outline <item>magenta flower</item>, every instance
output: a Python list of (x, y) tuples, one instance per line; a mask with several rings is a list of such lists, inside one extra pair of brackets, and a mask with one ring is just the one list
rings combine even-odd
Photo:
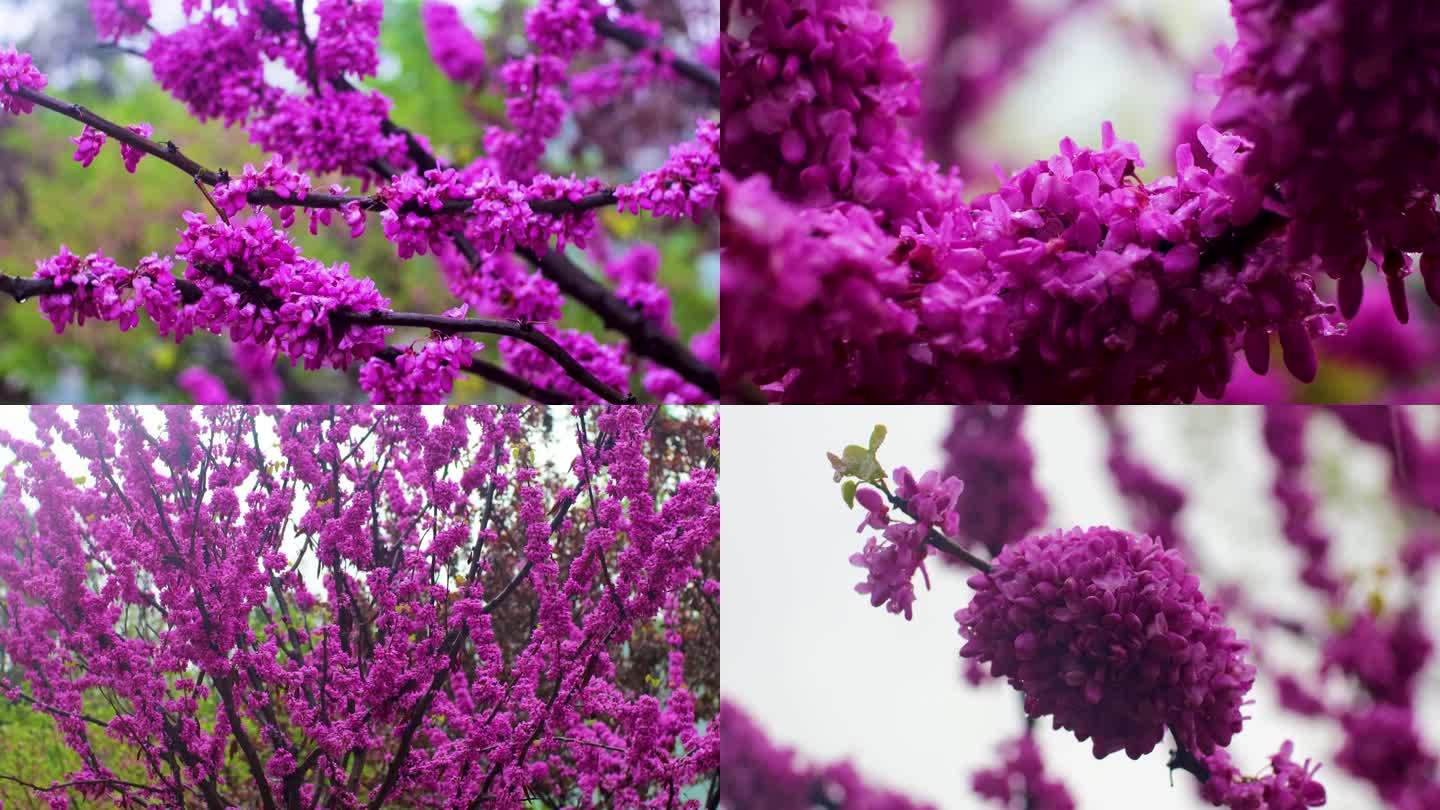
[(1004, 808), (1020, 806), (1032, 810), (1075, 810), (1075, 803), (1063, 783), (1046, 775), (1041, 755), (1032, 735), (1028, 733), (1000, 746), (1004, 759), (999, 767), (978, 771), (972, 776), (971, 785), (977, 794)]
[(1314, 777), (1319, 765), (1312, 766), (1308, 759), (1301, 765), (1292, 761), (1293, 743), (1287, 740), (1271, 759), (1271, 773), (1258, 777), (1247, 776), (1233, 765), (1227, 751), (1220, 747), (1202, 759), (1210, 771), (1210, 778), (1200, 785), (1201, 796), (1215, 806), (1236, 810), (1301, 810), (1324, 805), (1326, 801), (1325, 789)]
[(1102, 526), (1033, 536), (1005, 547), (990, 571), (969, 578), (975, 593), (969, 605), (954, 614), (966, 641), (960, 655), (990, 664), (991, 674), (1004, 677), (1023, 694), (1026, 713), (1037, 718), (1052, 714), (1055, 727), (1072, 730), (1080, 741), (1091, 740), (1097, 759), (1123, 749), (1133, 759), (1151, 751), (1169, 728), (1184, 748), (1206, 754), (1226, 745), (1242, 725), (1241, 705), (1254, 679), (1254, 668), (1242, 658), (1247, 647), (1224, 622), (1220, 610), (1208, 604), (1182, 559), (1152, 539)]
[(463, 20), (458, 9), (452, 4), (435, 0), (424, 0), (420, 9), (421, 20), (426, 40), (436, 64), (447, 77), (458, 83), (474, 86), (482, 84), (486, 76), (486, 55), (483, 43), (477, 39)]

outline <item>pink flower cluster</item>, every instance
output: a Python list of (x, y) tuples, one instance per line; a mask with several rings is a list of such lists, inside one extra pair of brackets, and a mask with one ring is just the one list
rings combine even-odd
[(1028, 733), (1000, 747), (1005, 757), (1001, 766), (976, 772), (972, 777), (971, 784), (976, 794), (1003, 808), (1021, 806), (1030, 810), (1075, 810), (1075, 803), (1062, 782), (1048, 777), (1045, 773), (1043, 760), (1032, 734)]
[(695, 139), (671, 147), (669, 160), (660, 168), (642, 175), (632, 183), (618, 186), (615, 191), (620, 210), (636, 213), (643, 209), (661, 217), (697, 219), (702, 211), (712, 209), (719, 194), (720, 161), (718, 151), (719, 127), (717, 122), (703, 119), (697, 122)]
[(483, 345), (466, 337), (457, 335), (446, 336), (436, 335), (417, 348), (411, 345), (393, 359), (372, 358), (361, 369), (359, 378), (361, 386), (376, 404), (432, 404), (444, 402), (451, 392), (455, 380)]
[(51, 321), (58, 335), (70, 324), (83, 325), (87, 318), (115, 322), (123, 332), (137, 325), (140, 303), (136, 297), (124, 295), (132, 279), (132, 272), (100, 253), (95, 253), (83, 258), (75, 255), (62, 245), (59, 253), (50, 259), (38, 262), (35, 278), (52, 281), (62, 292), (43, 296), (38, 304), (42, 314)]
[[(555, 178), (539, 174), (526, 184), (502, 180), (481, 163), (464, 170), (434, 169), (419, 175), (408, 173), (383, 186), (378, 193), (387, 206), (381, 217), (386, 238), (395, 244), (402, 260), (447, 248), (451, 233), (462, 232), (485, 254), (512, 251), (520, 246), (542, 254), (549, 250), (552, 238), (558, 250), (570, 243), (583, 247), (597, 230), (594, 211), (561, 214), (535, 213), (528, 204), (529, 199), (577, 200), (602, 188), (597, 179)], [(469, 206), (447, 213), (446, 204), (469, 200)]]
[[(592, 334), (571, 329), (563, 329), (547, 324), (534, 327), (539, 331), (548, 335), (600, 380), (617, 389), (625, 389), (630, 370), (623, 344), (603, 344)], [(510, 369), (539, 384), (565, 394), (581, 402), (596, 402), (596, 394), (575, 381), (551, 358), (531, 343), (507, 337), (497, 341), (500, 354)]]
[(40, 91), (46, 87), (47, 79), (33, 64), (31, 57), (27, 54), (18, 53), (13, 47), (0, 48), (0, 109), (18, 115), (30, 113), (33, 109), (33, 103), (12, 94), (24, 89)]
[(252, 143), (309, 172), (370, 176), (370, 162), (380, 160), (399, 165), (406, 162), (407, 144), (403, 133), (387, 131), (386, 123), (392, 103), (377, 91), (331, 92), (319, 98), (298, 94), (276, 95), (268, 111), (251, 122), (249, 130)]
[(1261, 777), (1249, 777), (1233, 764), (1227, 751), (1219, 749), (1202, 759), (1210, 772), (1210, 778), (1200, 785), (1201, 796), (1215, 806), (1236, 810), (1301, 810), (1305, 808), (1323, 806), (1326, 802), (1326, 790), (1314, 777), (1319, 765), (1312, 766), (1309, 760), (1302, 764), (1292, 761), (1293, 744), (1288, 739), (1270, 759), (1271, 772)]
[(477, 39), (461, 17), (459, 10), (452, 4), (438, 0), (423, 0), (421, 7), (421, 20), (427, 43), (436, 64), (445, 75), (453, 81), (470, 86), (477, 87), (483, 84), (487, 74), (486, 55), (483, 43)]
[(360, 312), (387, 309), (389, 304), (370, 280), (353, 278), (344, 264), (331, 267), (304, 257), (266, 215), (255, 215), (239, 226), (209, 221), (205, 216), (188, 211), (176, 254), (188, 262), (185, 275), (202, 293), (195, 307), (199, 322), (212, 332), (228, 331), (231, 339), (273, 344), (276, 350), (311, 369), (327, 365), (343, 369), (382, 350), (388, 329), (376, 326), (350, 326), (337, 323), (333, 317), (345, 311)]
[[(963, 480), (966, 487), (957, 502), (958, 523), (955, 540), (987, 549), (991, 555), (998, 554), (1005, 545), (1017, 541), (1041, 526), (1047, 513), (1046, 499), (1033, 478), (1034, 454), (1022, 431), (1024, 405), (957, 407), (953, 413), (951, 429), (943, 443), (947, 458), (942, 475)], [(960, 562), (947, 556), (946, 562)]]
[[(102, 150), (107, 140), (105, 133), (86, 126), (80, 136), (70, 139), (77, 146), (73, 159), (87, 169)], [(121, 141), (120, 146), (122, 160), (128, 173), (134, 174), (140, 161), (147, 154), (144, 150)], [(146, 122), (127, 127), (131, 132), (146, 138), (153, 134), (153, 127)]]
[(88, 0), (97, 35), (103, 39), (113, 40), (124, 36), (143, 32), (150, 19), (151, 13), (149, 0)]
[[(526, 181), (535, 173), (538, 160), (543, 155), (548, 141), (558, 133), (568, 108), (562, 91), (568, 62), (557, 56), (541, 53), (532, 53), (504, 64), (500, 70), (500, 78), (506, 93), (506, 107), (510, 128), (490, 127), (485, 134), (486, 151), (495, 161), (503, 178)], [(537, 9), (546, 7), (543, 2)]]
[(1243, 659), (1247, 646), (1224, 621), (1221, 611), (1208, 603), (1181, 557), (1153, 539), (1103, 527), (1033, 536), (1006, 546), (988, 572), (971, 576), (972, 602), (954, 615), (966, 641), (960, 655), (990, 664), (992, 675), (1004, 677), (1023, 695), (1026, 714), (1036, 718), (1052, 714), (1057, 728), (1071, 729), (1080, 741), (1091, 740), (1096, 759), (1123, 749), (1133, 759), (1152, 751), (1169, 729), (1186, 749), (1205, 755), (1227, 745), (1243, 724), (1241, 709), (1256, 670)]
[[(279, 155), (274, 155), (264, 168), (257, 170), (253, 164), (245, 164), (241, 175), (215, 187), (212, 196), (217, 206), (227, 217), (234, 217), (247, 207), (247, 194), (258, 189), (273, 191), (282, 198), (303, 202), (310, 190), (310, 177), (288, 168)], [(278, 210), (285, 228), (291, 227), (295, 218), (293, 207), (283, 206)]]
[(863, 531), (866, 527), (882, 530), (883, 541), (873, 536), (868, 539), (862, 550), (850, 557), (851, 564), (866, 569), (867, 580), (855, 586), (856, 592), (869, 595), (872, 606), (884, 605), (890, 613), (903, 613), (908, 621), (913, 618), (914, 587), (913, 580), (916, 571), (922, 572), (928, 589), (929, 577), (924, 565), (928, 550), (928, 538), (932, 529), (952, 538), (958, 529), (959, 516), (955, 509), (964, 487), (963, 482), (953, 477), (942, 480), (937, 470), (928, 471), (917, 481), (906, 467), (897, 467), (894, 472), (896, 487), (895, 496), (915, 522), (891, 522), (889, 505), (879, 491), (868, 488), (857, 490), (856, 499), (867, 511), (867, 517), (856, 530)]

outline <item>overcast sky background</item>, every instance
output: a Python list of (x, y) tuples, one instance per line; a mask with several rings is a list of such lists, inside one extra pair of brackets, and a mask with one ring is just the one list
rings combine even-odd
[[(724, 463), (722, 681), (724, 693), (747, 708), (774, 739), (799, 748), (814, 762), (851, 758), (867, 778), (952, 810), (983, 808), (967, 787), (971, 772), (997, 762), (993, 747), (1022, 729), (1018, 696), (1003, 683), (973, 689), (961, 680), (954, 612), (969, 599), (965, 574), (936, 562), (930, 566), (933, 591), (919, 590), (912, 623), (872, 606), (852, 589), (863, 573), (847, 562), (865, 538), (854, 530), (861, 517), (844, 506), (824, 454), (865, 440), (877, 421), (890, 427), (881, 463), (922, 471), (941, 462), (939, 443), (949, 426), (949, 408), (726, 407), (721, 445)], [(1278, 516), (1269, 493), (1273, 468), (1261, 442), (1258, 410), (1236, 406), (1126, 408), (1137, 452), (1186, 488), (1190, 499), (1181, 523), (1205, 561), (1207, 580), (1239, 581), (1256, 600), (1294, 615), (1314, 615), (1320, 604), (1294, 581), (1297, 557), (1280, 537)], [(1333, 534), (1344, 569), (1365, 572), (1389, 554), (1404, 535), (1386, 497), (1387, 462), (1379, 452), (1353, 442), (1329, 415), (1321, 414), (1310, 432), (1310, 449), (1317, 458), (1311, 478), (1327, 492), (1321, 516)], [(1050, 503), (1049, 527), (1132, 524), (1103, 464), (1104, 440), (1096, 416), (1089, 408), (1032, 407), (1024, 429), (1037, 455), (1037, 477)], [(1049, 766), (1065, 777), (1082, 810), (1113, 807), (1200, 808), (1190, 776), (1177, 772), (1173, 789), (1165, 767), (1168, 740), (1139, 762), (1118, 754), (1099, 762), (1069, 733), (1036, 727)], [(1251, 719), (1230, 748), (1244, 770), (1257, 773), (1287, 737), (1296, 741), (1298, 757), (1330, 762), (1340, 740), (1327, 726), (1280, 711), (1267, 672), (1308, 669), (1315, 652), (1304, 645), (1273, 637), (1248, 713)], [(1320, 772), (1332, 808), (1352, 810), (1383, 806), (1369, 789), (1327, 764)], [(1424, 675), (1423, 723), (1431, 744), (1440, 743), (1440, 676), (1433, 665)], [(1429, 627), (1440, 627), (1440, 604), (1426, 605)], [(1437, 411), (1429, 408), (1418, 420), (1432, 429)]]

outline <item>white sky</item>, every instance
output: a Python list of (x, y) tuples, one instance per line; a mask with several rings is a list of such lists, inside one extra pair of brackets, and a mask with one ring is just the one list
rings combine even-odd
[[(930, 567), (935, 590), (918, 594), (913, 623), (874, 607), (852, 589), (862, 575), (847, 559), (864, 541), (854, 530), (861, 517), (843, 506), (824, 454), (864, 440), (877, 421), (890, 427), (881, 463), (921, 470), (940, 463), (939, 442), (950, 424), (947, 408), (727, 407), (723, 416), (724, 501), (723, 543), (722, 686), (727, 696), (746, 706), (774, 739), (795, 746), (818, 762), (850, 757), (869, 779), (953, 810), (983, 807), (968, 789), (969, 774), (996, 761), (994, 745), (1022, 729), (1018, 696), (1002, 683), (975, 690), (960, 680), (959, 641), (952, 613), (969, 599), (964, 575), (939, 563)], [(1185, 483), (1190, 498), (1182, 524), (1211, 567), (1244, 583), (1249, 594), (1294, 616), (1319, 603), (1294, 583), (1295, 555), (1282, 541), (1269, 489), (1273, 470), (1260, 442), (1258, 410), (1236, 406), (1128, 408), (1137, 452), (1168, 475)], [(1031, 408), (1025, 430), (1036, 451), (1038, 478), (1051, 504), (1048, 527), (1131, 523), (1103, 464), (1104, 440), (1094, 413), (1086, 408)], [(1337, 488), (1322, 512), (1346, 565), (1358, 570), (1390, 553), (1400, 536), (1383, 496), (1387, 466), (1380, 453), (1351, 441), (1327, 414), (1310, 430), (1318, 480)], [(1177, 772), (1173, 790), (1164, 766), (1168, 742), (1138, 762), (1117, 754), (1098, 762), (1072, 735), (1041, 725), (1039, 738), (1049, 766), (1064, 776), (1082, 810), (1116, 807), (1200, 808), (1188, 775)], [(1340, 739), (1327, 726), (1280, 712), (1263, 668), (1246, 728), (1231, 747), (1244, 770), (1259, 771), (1285, 738), (1296, 740), (1298, 756), (1330, 761)], [(1328, 764), (1320, 770), (1333, 808), (1356, 810), (1381, 806), (1371, 791)], [(1433, 666), (1425, 675), (1422, 709), (1428, 738), (1440, 746), (1440, 675)], [(1307, 669), (1313, 653), (1300, 644), (1272, 645), (1268, 656), (1296, 670)], [(1440, 626), (1440, 607), (1433, 598), (1426, 607), (1430, 628)]]

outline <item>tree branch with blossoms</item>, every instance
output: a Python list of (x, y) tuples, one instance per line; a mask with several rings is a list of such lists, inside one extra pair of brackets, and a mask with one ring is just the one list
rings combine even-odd
[[(1286, 381), (1267, 376), (1275, 352), (1295, 381), (1313, 383), (1319, 370), (1316, 340), (1340, 354), (1359, 329), (1366, 286), (1382, 286), (1394, 323), (1408, 324), (1417, 274), (1429, 299), (1440, 303), (1440, 140), (1389, 110), (1431, 111), (1435, 94), (1407, 80), (1415, 68), (1398, 54), (1425, 52), (1440, 23), (1434, 6), (1321, 2), (1300, 16), (1274, 2), (1234, 2), (1235, 45), (1224, 50), (1219, 75), (1205, 78), (1218, 102), (1180, 134), (1172, 174), (1141, 182), (1141, 152), (1103, 123), (1097, 148), (1063, 139), (1056, 153), (1002, 177), (998, 190), (965, 197), (957, 167), (932, 164), (924, 147), (952, 154), (954, 119), (921, 95), (939, 89), (968, 112), (1041, 36), (1017, 3), (987, 3), (983, 14), (963, 4), (939, 13), (966, 37), (943, 38), (930, 75), (920, 76), (896, 46), (892, 21), (870, 0), (760, 3), (725, 2), (722, 181), (726, 309), (732, 313), (722, 374), (728, 387), (756, 386), (777, 402), (1184, 402), (1225, 397), (1243, 362), (1280, 397)], [(981, 74), (967, 81), (944, 73), (968, 68)]]
[[(630, 373), (624, 351), (653, 363), (643, 381), (655, 396), (670, 399), (719, 398), (719, 377), (706, 361), (676, 339), (667, 297), (651, 270), (632, 278), (619, 262), (605, 268), (618, 284), (611, 290), (562, 253), (568, 242), (582, 246), (596, 237), (595, 211), (612, 205), (625, 212), (694, 220), (714, 204), (719, 127), (701, 119), (694, 140), (674, 146), (668, 163), (628, 184), (606, 185), (595, 179), (552, 177), (536, 172), (545, 141), (557, 134), (569, 101), (563, 97), (569, 61), (577, 54), (597, 49), (601, 33), (655, 59), (646, 81), (673, 71), (715, 91), (719, 78), (661, 47), (658, 28), (631, 13), (615, 15), (595, 2), (542, 4), (529, 13), (526, 26), (537, 53), (511, 62), (502, 73), (509, 98), (510, 129), (493, 128), (485, 137), (491, 156), (457, 169), (443, 165), (423, 139), (389, 118), (389, 101), (354, 82), (373, 74), (378, 63), (375, 41), (384, 7), (376, 0), (342, 4), (321, 0), (313, 10), (321, 24), (313, 34), (306, 28), (304, 0), (292, 6), (241, 3), (233, 16), (187, 7), (183, 28), (165, 34), (148, 25), (149, 4), (119, 6), (109, 0), (92, 4), (98, 32), (115, 43), (130, 34), (150, 34), (150, 45), (143, 52), (160, 82), (200, 119), (247, 125), (253, 141), (276, 155), (267, 166), (237, 175), (203, 166), (170, 142), (156, 142), (147, 124), (125, 126), (42, 92), (46, 81), (22, 54), (0, 53), (0, 107), (23, 115), (38, 105), (84, 124), (74, 157), (88, 166), (113, 137), (130, 172), (145, 155), (159, 158), (190, 176), (228, 229), (244, 207), (276, 209), (284, 229), (292, 226), (297, 208), (308, 212), (312, 234), (340, 211), (354, 238), (365, 231), (367, 212), (377, 212), (401, 259), (434, 253), (458, 299), (500, 319), (532, 324), (544, 342), (502, 333), (499, 366), (463, 356), (480, 348), (450, 330), (361, 370), (361, 384), (376, 401), (437, 400), (448, 393), (455, 374), (474, 367), (490, 380), (549, 397), (617, 401)], [(557, 326), (563, 295), (575, 299), (628, 339), (624, 346), (606, 347), (591, 336)], [(382, 182), (375, 193), (352, 196), (339, 186), (313, 194), (307, 172), (339, 172)], [(431, 13), (442, 5), (427, 1), (424, 24), (446, 26), (450, 51), (437, 51), (437, 58), (473, 60), (458, 18)], [(273, 340), (266, 326), (261, 347), (306, 363), (345, 366), (372, 353), (371, 348), (322, 359)], [(309, 93), (288, 93), (269, 86), (258, 67), (262, 58), (278, 60), (298, 74)], [(321, 317), (391, 308), (336, 300)], [(352, 291), (379, 304), (369, 292), (334, 273), (321, 286)], [(544, 282), (534, 283), (505, 259), (510, 252), (536, 268)], [(342, 343), (355, 336), (325, 334), (308, 340), (310, 346)], [(696, 344), (713, 358), (719, 334), (713, 330)], [(259, 268), (247, 274), (261, 286), (275, 287)], [(161, 332), (179, 337), (189, 331), (185, 324)], [(308, 264), (301, 275), (314, 276), (317, 267)], [(347, 132), (338, 142), (324, 133)]]

